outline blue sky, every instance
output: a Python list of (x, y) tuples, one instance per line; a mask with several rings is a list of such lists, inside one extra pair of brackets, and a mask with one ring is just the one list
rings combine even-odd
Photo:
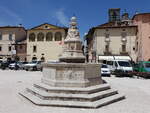
[(79, 28), (81, 36), (82, 37), (85, 32), (88, 32), (89, 28), (107, 22), (108, 18), (108, 13), (107, 13), (109, 8), (121, 8), (121, 12), (123, 12), (126, 8), (126, 10), (131, 16), (135, 14), (136, 10), (140, 13), (146, 12), (150, 12), (150, 0), (0, 0), (0, 26), (10, 25), (14, 25), (23, 24), (24, 27), (28, 29), (46, 22), (52, 24), (62, 26), (68, 26), (68, 23), (71, 16), (76, 15), (78, 19)]

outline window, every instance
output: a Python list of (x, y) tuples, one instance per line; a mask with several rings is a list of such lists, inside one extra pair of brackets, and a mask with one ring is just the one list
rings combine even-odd
[(46, 24), (45, 28), (47, 29), (48, 27)]
[(52, 41), (53, 39), (53, 34), (50, 32), (49, 31), (46, 35), (46, 41)]
[(106, 31), (109, 31), (107, 28)]
[(121, 34), (122, 38), (124, 38), (128, 35), (127, 34), (126, 32), (122, 32)]
[(12, 34), (9, 34), (9, 40), (12, 41)]
[(62, 39), (62, 34), (60, 32), (56, 32), (55, 35), (55, 41), (61, 41)]
[(115, 67), (118, 67), (118, 65), (116, 61), (115, 62)]
[(129, 62), (125, 61), (118, 61), (119, 66), (127, 67), (131, 67), (131, 64)]
[(33, 52), (37, 52), (37, 50), (36, 46), (33, 46)]
[(113, 65), (113, 61), (107, 61), (107, 65)]
[(0, 45), (0, 51), (2, 51), (2, 47)]
[(150, 63), (144, 63), (144, 67), (146, 68), (150, 68)]
[(20, 47), (21, 50), (23, 48), (21, 44)]
[(138, 41), (136, 44), (136, 51), (138, 51)]
[(2, 34), (0, 32), (0, 40), (2, 40)]
[(29, 36), (29, 42), (31, 42), (35, 41), (35, 34), (34, 33), (30, 33)]
[(11, 46), (10, 47), (9, 45), (8, 50), (11, 51)]
[(45, 60), (45, 58), (43, 57), (41, 57), (41, 61), (44, 62)]
[(122, 52), (126, 52), (126, 45), (122, 45)]
[(102, 68), (108, 68), (108, 66), (103, 64), (102, 63)]
[(109, 34), (105, 34), (105, 40), (106, 42), (110, 42), (110, 38)]
[(126, 32), (122, 32), (121, 34), (122, 40), (121, 38), (122, 42), (126, 42), (127, 40), (126, 36), (127, 38), (127, 33)]
[(38, 33), (37, 37), (37, 41), (44, 41), (44, 35), (41, 31), (40, 33)]
[[(37, 57), (32, 57), (32, 61), (37, 61)], [(33, 62), (31, 63), (35, 63), (37, 62)]]
[(105, 37), (108, 38), (109, 38), (109, 34), (105, 34)]
[(108, 52), (109, 50), (109, 45), (105, 45), (105, 51)]
[(126, 29), (122, 29), (122, 31), (126, 31)]

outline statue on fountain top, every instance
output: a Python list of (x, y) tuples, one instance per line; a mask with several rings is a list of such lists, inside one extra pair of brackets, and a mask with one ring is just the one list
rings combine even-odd
[(73, 17), (71, 18), (70, 27), (68, 31), (68, 34), (65, 41), (72, 40), (69, 38), (74, 38), (76, 41), (78, 38), (78, 42), (80, 40), (80, 36), (79, 31), (77, 27), (77, 21), (76, 17)]
[(83, 55), (82, 46), (82, 41), (80, 40), (80, 36), (79, 31), (77, 27), (77, 18), (74, 16), (71, 18), (70, 25), (66, 39), (64, 41), (64, 49), (62, 54), (60, 58), (58, 59), (62, 62), (73, 63), (84, 63), (85, 61), (85, 56)]

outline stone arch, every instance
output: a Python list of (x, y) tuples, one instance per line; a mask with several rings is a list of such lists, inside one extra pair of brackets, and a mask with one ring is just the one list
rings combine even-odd
[(18, 56), (16, 56), (15, 59), (15, 61), (20, 61), (20, 57)]
[(35, 57), (32, 57), (32, 61), (37, 61), (37, 57), (33, 56)]
[(35, 33), (30, 33), (29, 36), (29, 41), (33, 42), (34, 40), (35, 42), (35, 36), (36, 38)]
[(62, 41), (62, 33), (60, 32), (56, 32), (55, 35), (55, 41)]
[(44, 62), (45, 61), (45, 57), (41, 57), (41, 61)]
[(38, 33), (37, 37), (37, 41), (44, 41), (44, 33), (40, 32), (41, 33)]
[(52, 32), (48, 32), (46, 35), (46, 41), (52, 41), (53, 40), (53, 36)]

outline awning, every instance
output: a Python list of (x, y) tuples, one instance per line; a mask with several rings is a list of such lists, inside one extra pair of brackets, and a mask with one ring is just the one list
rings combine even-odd
[(130, 60), (132, 59), (128, 56), (114, 56), (115, 60)]
[(128, 56), (99, 56), (99, 58), (98, 56), (99, 60), (130, 60), (132, 59)]
[(99, 56), (99, 58), (98, 56), (99, 60), (114, 60), (114, 57), (112, 56)]

